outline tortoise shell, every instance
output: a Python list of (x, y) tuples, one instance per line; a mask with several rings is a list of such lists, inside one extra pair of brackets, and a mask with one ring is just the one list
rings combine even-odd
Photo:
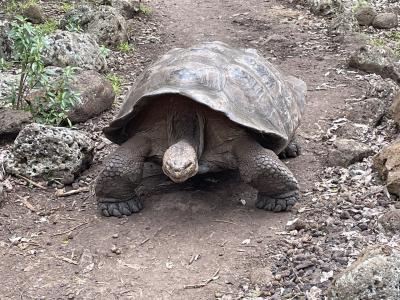
[(165, 94), (180, 94), (207, 106), (212, 109), (223, 113), (232, 121), (254, 132), (260, 143), (278, 153), (282, 151), (293, 136), (295, 131), (298, 126), (305, 107), (306, 85), (303, 81), (294, 77), (282, 75), (280, 71), (253, 49), (235, 49), (222, 42), (206, 42), (190, 48), (180, 48), (172, 49), (146, 69), (137, 82), (130, 90), (117, 116), (104, 130), (105, 136), (119, 145), (128, 139), (129, 135), (126, 131), (127, 125), (134, 120), (136, 116), (146, 104), (156, 97)]

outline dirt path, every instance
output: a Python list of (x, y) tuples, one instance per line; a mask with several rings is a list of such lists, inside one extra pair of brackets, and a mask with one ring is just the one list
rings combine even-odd
[[(0, 252), (2, 256), (0, 262), (0, 299), (214, 299), (215, 294), (237, 294), (241, 284), (249, 283), (250, 276), (254, 280), (254, 270), (260, 270), (263, 275), (271, 268), (271, 258), (283, 237), (278, 234), (291, 217), (291, 213), (273, 214), (253, 208), (254, 191), (243, 184), (227, 181), (209, 189), (180, 191), (150, 196), (145, 202), (145, 209), (139, 214), (123, 219), (101, 217), (97, 212), (94, 199), (81, 195), (65, 198), (54, 198), (53, 193), (21, 188), (16, 192), (21, 196), (30, 195), (29, 201), (40, 209), (40, 213), (31, 212), (16, 198), (6, 203), (0, 212)], [(200, 41), (221, 40), (240, 47), (255, 47), (286, 72), (301, 77), (308, 83), (309, 91), (307, 111), (299, 135), (304, 154), (287, 163), (299, 179), (304, 194), (312, 189), (323, 169), (325, 149), (314, 138), (329, 119), (340, 116), (346, 98), (359, 96), (362, 92), (362, 84), (333, 71), (344, 63), (340, 50), (325, 34), (319, 20), (283, 1), (273, 0), (228, 1), (216, 0), (197, 1), (193, 0), (156, 0), (149, 3), (154, 9), (153, 20), (160, 24), (161, 42), (150, 46), (138, 46), (138, 55), (151, 59), (173, 47), (188, 46)], [(218, 277), (203, 287), (186, 289), (186, 285), (198, 284), (218, 273)], [(14, 247), (8, 243), (11, 237), (22, 237), (27, 240), (14, 241)], [(297, 207), (306, 207), (309, 200), (306, 195)], [(96, 174), (96, 167), (88, 173), (93, 178)], [(333, 88), (318, 89), (324, 83)], [(241, 204), (240, 199), (246, 200), (246, 205)], [(68, 230), (77, 227), (69, 235)]]

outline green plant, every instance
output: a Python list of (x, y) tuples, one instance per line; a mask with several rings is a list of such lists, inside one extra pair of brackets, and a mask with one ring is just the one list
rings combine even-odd
[(44, 35), (48, 35), (54, 32), (59, 28), (59, 24), (57, 21), (53, 20), (49, 20), (45, 22), (46, 23), (36, 25), (36, 28)]
[(389, 35), (389, 38), (393, 40), (393, 41), (400, 42), (400, 32), (398, 31), (393, 31), (395, 32), (391, 32)]
[(145, 5), (140, 3), (139, 6), (139, 12), (140, 12), (146, 15), (150, 15), (152, 13), (152, 9), (149, 7)]
[[(44, 47), (44, 36), (43, 31), (38, 29), (21, 17), (17, 17), (12, 24), (10, 35), (13, 42), (13, 51), (15, 61), (21, 65), (21, 74), (19, 82), (16, 88), (14, 88), (11, 97), (13, 107), (17, 109), (27, 109), (31, 111), (34, 118), (39, 122), (47, 124), (58, 125), (65, 119), (70, 126), (73, 126), (68, 118), (68, 112), (80, 99), (78, 94), (70, 89), (70, 83), (74, 73), (74, 68), (70, 67), (66, 67), (60, 77), (54, 80), (50, 80), (48, 74), (45, 69), (41, 54)], [(40, 96), (27, 100), (28, 96), (36, 86), (42, 88), (35, 92)]]
[(45, 91), (42, 96), (35, 100), (36, 105), (31, 106), (31, 111), (36, 121), (47, 124), (58, 125), (65, 121), (66, 121), (71, 128), (72, 124), (68, 117), (68, 113), (71, 108), (80, 102), (80, 94), (70, 89), (71, 82), (76, 68), (68, 66), (63, 71), (62, 75), (51, 83), (47, 81), (45, 85)]
[[(41, 53), (44, 47), (44, 38), (40, 31), (22, 17), (17, 17), (15, 21), (11, 23), (13, 24), (10, 33), (10, 37), (13, 42), (13, 52), (15, 61), (21, 64), (21, 75), (16, 95), (16, 97), (12, 99), (12, 103), (15, 108), (19, 109), (23, 108), (23, 101), (27, 93), (41, 81), (44, 71), (44, 65), (41, 57)], [(28, 106), (30, 104), (28, 100), (27, 102)]]
[(115, 74), (109, 73), (106, 77), (110, 82), (114, 91), (117, 95), (121, 93), (121, 84), (122, 86), (121, 80), (119, 76)]
[(10, 2), (9, 0), (4, 9), (4, 11), (8, 14), (14, 14), (22, 12), (24, 10), (30, 6), (39, 4), (37, 0), (18, 1), (16, 0), (11, 0)]
[(74, 32), (81, 32), (82, 30), (81, 26), (80, 25), (79, 19), (76, 17), (72, 16), (67, 21), (67, 25), (66, 23), (65, 28), (67, 31)]
[(370, 44), (374, 45), (375, 46), (381, 47), (386, 45), (386, 41), (384, 39), (378, 38), (373, 38), (370, 40)]
[(134, 51), (134, 47), (129, 44), (129, 42), (125, 41), (126, 42), (121, 42), (118, 46), (118, 51), (124, 53), (129, 53)]
[(3, 58), (0, 58), (0, 71), (4, 71), (10, 69), (12, 65), (11, 63), (7, 61)]
[(103, 45), (101, 45), (99, 49), (100, 53), (100, 56), (105, 59), (106, 58), (109, 56), (110, 50), (111, 49), (109, 49)]
[(61, 11), (65, 13), (70, 11), (74, 8), (74, 4), (72, 3), (67, 2), (63, 2), (62, 4), (61, 2), (60, 9)]
[(354, 12), (355, 12), (361, 8), (369, 5), (369, 4), (368, 0), (358, 0), (355, 4), (352, 9), (353, 11)]

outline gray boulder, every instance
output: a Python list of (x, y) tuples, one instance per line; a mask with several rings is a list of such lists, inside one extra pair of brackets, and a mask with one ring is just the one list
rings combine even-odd
[(22, 13), (24, 17), (26, 17), (31, 23), (35, 24), (39, 24), (44, 22), (45, 20), (45, 18), (42, 10), (40, 6), (35, 4), (31, 4), (25, 8), (24, 9)]
[(82, 5), (67, 13), (62, 20), (61, 24), (65, 29), (67, 25), (72, 20), (78, 24), (84, 32), (91, 34), (95, 38), (98, 43), (109, 46), (116, 46), (121, 43), (128, 40), (126, 29), (126, 22), (123, 16), (119, 14), (118, 10), (110, 6), (101, 5), (95, 8), (87, 5)]
[(138, 14), (139, 10), (139, 3), (138, 1), (128, 0), (106, 0), (104, 4), (109, 5), (116, 9), (123, 17), (127, 19), (131, 19)]
[(101, 71), (107, 68), (106, 60), (102, 55), (98, 44), (90, 34), (62, 31), (57, 31), (57, 32), (47, 37), (47, 46), (43, 53), (43, 59), (46, 65), (51, 66), (60, 66), (58, 67), (73, 66), (85, 69)]
[(0, 140), (9, 140), (14, 139), (23, 128), (34, 121), (30, 112), (16, 110), (9, 108), (0, 108)]
[(362, 161), (365, 158), (374, 154), (374, 152), (369, 146), (365, 144), (352, 139), (337, 139), (334, 143), (334, 149), (330, 150), (328, 161), (331, 166), (339, 166), (346, 167), (354, 163)]
[(370, 45), (366, 45), (359, 48), (351, 57), (349, 62), (349, 66), (370, 73), (374, 73), (380, 75), (384, 78), (390, 78), (399, 83), (400, 83), (400, 67), (397, 62), (396, 57), (390, 48)]
[(350, 120), (356, 123), (367, 124), (373, 126), (378, 125), (386, 113), (387, 104), (384, 99), (374, 98), (369, 98), (358, 101), (356, 105), (352, 105), (346, 112), (346, 117)]
[(373, 7), (368, 5), (364, 5), (366, 6), (361, 6), (355, 9), (355, 17), (357, 20), (359, 25), (366, 26), (367, 26), (371, 25), (373, 21), (376, 16), (376, 13)]
[(366, 249), (362, 255), (351, 265), (334, 279), (328, 292), (328, 300), (362, 300), (366, 299), (373, 300), (396, 300), (400, 299), (400, 253), (399, 249), (386, 246), (373, 246)]
[(6, 72), (0, 72), (0, 107), (10, 105), (11, 96), (13, 92), (17, 89), (20, 78), (20, 75), (17, 75)]
[[(72, 123), (77, 123), (84, 122), (98, 115), (104, 111), (110, 109), (115, 99), (115, 93), (109, 81), (101, 74), (93, 70), (85, 70), (78, 68), (76, 68), (70, 82), (67, 85), (70, 90), (77, 93), (79, 100), (75, 105), (68, 113), (68, 117)], [(42, 107), (46, 107), (45, 99), (44, 96), (46, 92), (44, 88), (36, 88), (26, 97), (35, 107), (40, 104)], [(50, 85), (61, 79), (63, 73), (63, 69), (58, 67), (46, 67), (45, 71), (49, 79), (49, 83)]]
[(394, 121), (400, 126), (400, 94), (398, 94), (393, 100), (392, 104), (390, 108), (390, 114)]
[(383, 180), (386, 181), (387, 188), (389, 192), (400, 197), (400, 141), (397, 141), (381, 150), (379, 154), (375, 156), (373, 162), (375, 167), (378, 171)]
[(7, 60), (11, 58), (11, 54), (12, 50), (11, 46), (12, 44), (10, 37), (9, 39), (9, 34), (11, 27), (10, 22), (6, 20), (0, 20), (0, 58)]
[(87, 70), (77, 74), (72, 81), (70, 88), (79, 94), (81, 100), (79, 104), (72, 108), (68, 115), (69, 118), (73, 123), (84, 122), (98, 115), (104, 111), (110, 109), (115, 99), (115, 93), (109, 81), (105, 79), (102, 75), (92, 70)]
[(27, 126), (20, 132), (13, 145), (11, 151), (6, 151), (4, 162), (6, 172), (13, 174), (18, 174), (29, 177), (40, 177), (46, 179), (56, 179), (66, 184), (72, 183), (76, 175), (88, 167), (92, 160), (93, 156), (93, 143), (90, 138), (85, 133), (67, 128), (44, 125), (34, 123)]
[(381, 14), (377, 14), (372, 23), (373, 27), (380, 29), (388, 29), (393, 28), (398, 26), (398, 16), (394, 13), (379, 13)]
[(395, 234), (400, 234), (400, 209), (395, 209), (387, 212), (382, 215), (378, 220), (378, 222), (383, 231), (390, 236), (397, 235)]

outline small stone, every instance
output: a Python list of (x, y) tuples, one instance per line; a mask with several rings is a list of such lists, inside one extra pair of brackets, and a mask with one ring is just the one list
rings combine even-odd
[(340, 215), (340, 218), (343, 219), (350, 219), (351, 217), (349, 212), (347, 211), (342, 211)]
[(113, 245), (111, 249), (111, 252), (116, 254), (119, 255), (122, 253), (120, 249), (115, 245)]
[(390, 109), (391, 116), (396, 123), (400, 126), (400, 93), (396, 95), (396, 96), (393, 100), (393, 102)]
[(22, 111), (9, 108), (0, 108), (0, 139), (5, 141), (6, 140), (11, 140), (15, 139), (20, 131), (27, 125), (33, 122), (33, 118), (30, 112)]
[(374, 166), (378, 171), (382, 179), (386, 181), (387, 188), (389, 192), (399, 197), (400, 197), (400, 141), (397, 141), (382, 150), (379, 154), (374, 157), (373, 162)]
[(377, 14), (372, 23), (373, 27), (380, 29), (388, 29), (393, 28), (398, 26), (398, 16), (394, 13), (381, 13)]
[(256, 268), (251, 270), (250, 277), (250, 281), (254, 284), (263, 285), (267, 284), (272, 281), (274, 277), (272, 274), (271, 270), (267, 267), (262, 267), (264, 268)]
[(358, 224), (358, 226), (362, 231), (363, 229), (363, 231), (368, 229), (368, 224), (363, 222), (363, 223)]
[(396, 209), (387, 212), (382, 215), (378, 220), (378, 222), (386, 233), (390, 235), (400, 234), (400, 209)]
[(117, 237), (118, 239), (119, 235), (120, 234), (116, 233), (112, 235), (112, 238), (116, 239)]
[(38, 24), (43, 23), (45, 19), (43, 13), (42, 9), (38, 5), (34, 4), (32, 4), (30, 5), (24, 9), (23, 14), (23, 16), (27, 18), (30, 22), (34, 24)]
[(87, 273), (92, 271), (94, 267), (94, 261), (93, 256), (90, 250), (88, 249), (84, 249), (79, 262), (79, 266), (81, 269), (82, 273)]
[(358, 8), (355, 12), (355, 16), (357, 20), (359, 25), (366, 26), (367, 26), (371, 25), (373, 21), (376, 16), (376, 13), (373, 7), (368, 5), (366, 5)]
[(351, 55), (349, 62), (349, 66), (369, 73), (374, 73), (380, 75), (384, 78), (390, 78), (399, 83), (400, 81), (400, 67), (396, 64), (397, 58), (393, 51), (389, 48), (385, 46), (365, 45), (362, 46)]
[(365, 158), (372, 155), (374, 152), (369, 146), (365, 144), (352, 139), (337, 139), (333, 144), (335, 148), (329, 153), (328, 163), (332, 166), (338, 166), (347, 167), (352, 164), (361, 161)]

